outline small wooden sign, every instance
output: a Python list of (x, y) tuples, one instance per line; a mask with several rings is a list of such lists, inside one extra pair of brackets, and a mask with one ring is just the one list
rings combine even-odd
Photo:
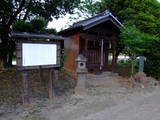
[(45, 68), (51, 68), (60, 67), (60, 41), (54, 41), (56, 42), (50, 41), (26, 40), (18, 40), (16, 43), (16, 48), (17, 48), (16, 52), (17, 62), (17, 68), (20, 70), (34, 69)]

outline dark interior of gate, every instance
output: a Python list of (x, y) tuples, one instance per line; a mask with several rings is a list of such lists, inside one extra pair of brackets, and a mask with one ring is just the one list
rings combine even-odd
[(83, 54), (87, 59), (87, 67), (90, 72), (95, 72), (101, 70), (107, 70), (108, 65), (111, 64), (113, 68), (116, 61), (116, 53), (117, 43), (119, 40), (118, 36), (119, 36), (120, 31), (119, 28), (111, 21), (109, 20), (105, 22), (95, 26), (94, 27), (82, 32), (81, 34), (80, 41), (80, 54)]

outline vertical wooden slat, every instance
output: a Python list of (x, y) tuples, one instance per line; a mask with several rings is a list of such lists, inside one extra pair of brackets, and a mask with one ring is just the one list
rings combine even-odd
[(88, 46), (88, 40), (86, 38), (85, 43), (85, 50), (87, 53), (88, 48), (87, 50)]

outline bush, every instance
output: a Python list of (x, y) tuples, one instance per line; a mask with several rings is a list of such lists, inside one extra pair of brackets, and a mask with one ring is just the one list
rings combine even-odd
[(46, 22), (44, 19), (40, 18), (36, 18), (32, 20), (29, 22), (28, 22), (21, 20), (16, 21), (14, 25), (13, 26), (13, 31), (16, 32), (28, 32), (39, 33), (44, 30), (47, 31), (45, 30)]
[(36, 18), (36, 19), (31, 20), (30, 24), (33, 26), (34, 32), (38, 32), (44, 29), (46, 25), (46, 21), (44, 19), (40, 18)]
[(131, 65), (131, 60), (129, 59), (127, 60), (120, 60), (119, 59), (118, 64), (123, 65), (128, 65), (126, 66)]
[(64, 49), (63, 49), (61, 54), (60, 65), (62, 69), (64, 66), (64, 62), (66, 57), (64, 53)]
[(33, 32), (33, 27), (30, 23), (30, 22), (21, 21), (17, 21), (13, 26), (13, 31), (16, 32)]
[(157, 77), (155, 78), (160, 79), (160, 60), (152, 59), (151, 58), (147, 60), (145, 64), (145, 72), (152, 76)]

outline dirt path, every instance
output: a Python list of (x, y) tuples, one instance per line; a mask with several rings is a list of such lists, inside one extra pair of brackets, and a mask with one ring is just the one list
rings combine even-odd
[[(136, 120), (134, 119), (141, 120), (159, 120), (160, 116), (159, 112), (160, 110), (160, 94), (159, 90), (144, 89), (142, 90), (132, 90), (127, 88), (123, 86), (121, 82), (123, 78), (111, 73), (105, 73), (99, 76), (97, 75), (88, 75), (88, 95), (86, 96), (72, 96), (72, 100), (78, 101), (72, 105), (72, 101), (71, 103), (67, 103), (61, 108), (53, 111), (51, 110), (48, 114), (48, 119), (51, 120), (108, 120)], [(156, 118), (158, 119), (154, 119), (154, 117)], [(151, 119), (146, 119), (149, 118)]]
[(106, 108), (102, 111), (100, 111), (95, 114), (91, 114), (87, 116), (84, 116), (80, 118), (76, 119), (77, 120), (160, 120), (160, 89), (151, 93), (138, 95), (135, 95), (129, 98), (131, 100), (127, 100), (122, 103), (119, 103), (119, 104), (115, 106), (110, 108)]

